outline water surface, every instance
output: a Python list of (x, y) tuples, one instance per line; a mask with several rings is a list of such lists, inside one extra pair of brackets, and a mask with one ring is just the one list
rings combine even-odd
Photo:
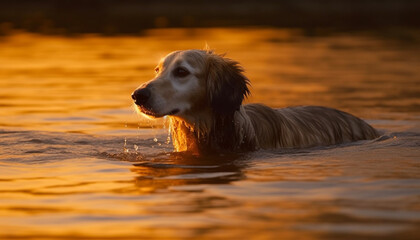
[[(420, 37), (416, 31), (336, 33), (308, 36), (300, 29), (167, 29), (148, 31), (141, 36), (106, 37), (91, 35), (72, 37), (48, 36), (19, 33), (0, 39), (0, 239), (10, 239), (233, 239), (416, 239), (420, 234), (420, 86)], [(321, 148), (264, 151), (242, 154), (199, 157), (173, 153), (164, 120), (153, 121), (137, 116), (133, 110), (130, 94), (137, 86), (153, 77), (155, 64), (171, 50), (205, 47), (206, 42), (217, 51), (241, 62), (252, 83), (252, 94), (246, 102), (261, 102), (273, 107), (297, 105), (322, 105), (342, 109), (365, 119), (382, 132), (382, 136), (374, 140)]]

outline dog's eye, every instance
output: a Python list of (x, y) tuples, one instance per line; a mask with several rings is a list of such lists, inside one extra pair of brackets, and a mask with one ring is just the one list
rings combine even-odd
[(159, 67), (157, 67), (153, 70), (155, 70), (155, 73), (159, 73)]
[(184, 77), (190, 74), (190, 72), (186, 69), (182, 67), (180, 67), (176, 68), (173, 72), (174, 76), (179, 77)]

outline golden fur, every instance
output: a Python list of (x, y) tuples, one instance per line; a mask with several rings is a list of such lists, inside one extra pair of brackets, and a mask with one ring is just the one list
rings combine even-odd
[(169, 116), (172, 139), (175, 150), (199, 153), (235, 151), (250, 151), (258, 149), (291, 148), (298, 148), (337, 144), (366, 139), (372, 139), (378, 137), (377, 131), (361, 119), (347, 113), (330, 108), (314, 106), (306, 106), (276, 109), (270, 108), (261, 104), (252, 104), (242, 105), (242, 101), (249, 93), (249, 81), (243, 74), (243, 69), (237, 62), (207, 50), (186, 50), (171, 53), (163, 59), (156, 68), (157, 74), (155, 78), (139, 87), (132, 95), (139, 110), (147, 115), (155, 117)]

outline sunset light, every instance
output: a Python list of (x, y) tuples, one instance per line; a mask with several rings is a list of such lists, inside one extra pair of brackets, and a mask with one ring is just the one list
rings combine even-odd
[[(3, 1), (0, 5), (0, 239), (192, 239), (282, 239), (417, 239), (420, 235), (420, 31), (420, 4), (415, 1), (318, 1), (314, 0), (210, 1), (62, 1), (40, 0), (36, 1)], [(173, 52), (191, 49), (196, 51)]]

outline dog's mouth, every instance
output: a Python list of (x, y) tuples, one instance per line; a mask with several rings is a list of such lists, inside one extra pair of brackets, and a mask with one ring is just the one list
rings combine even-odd
[(136, 104), (138, 110), (142, 113), (146, 115), (155, 118), (159, 118), (168, 115), (174, 115), (180, 112), (180, 110), (176, 108), (176, 109), (173, 110), (163, 114), (160, 114), (156, 112), (152, 109), (141, 106)]

